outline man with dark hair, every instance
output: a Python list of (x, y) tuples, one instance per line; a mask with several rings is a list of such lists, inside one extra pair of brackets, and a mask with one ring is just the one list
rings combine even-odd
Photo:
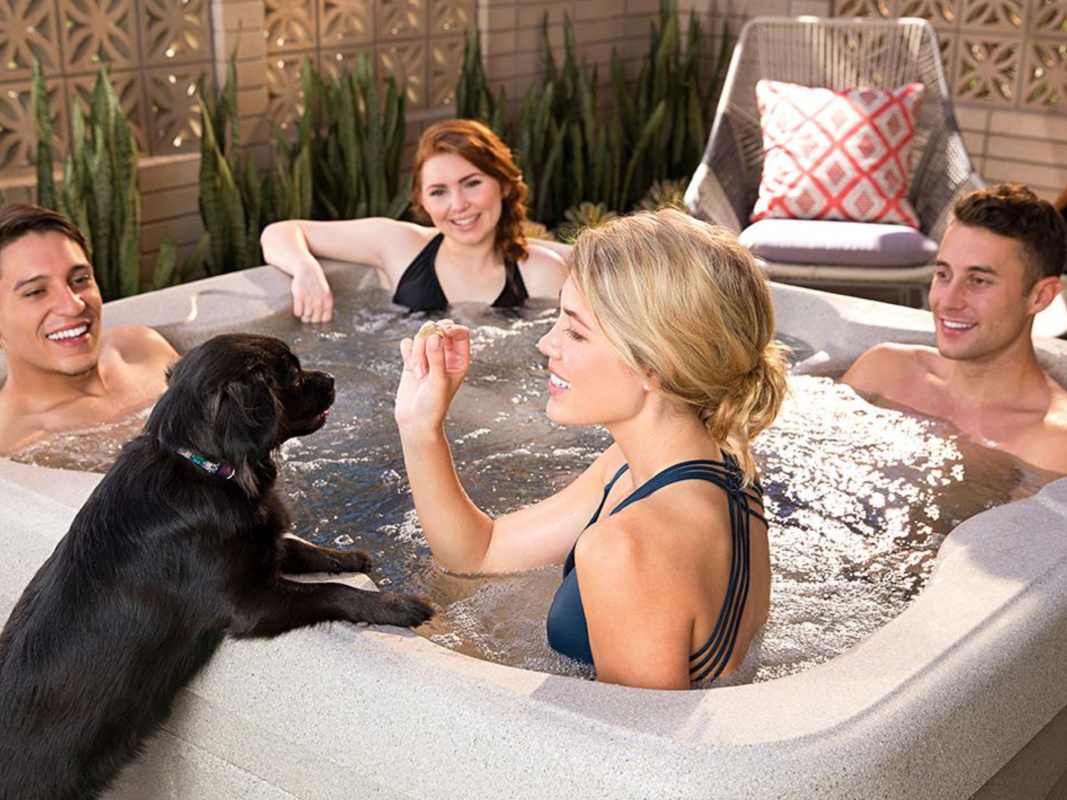
[(953, 217), (940, 246), (929, 296), (936, 329), (936, 348), (885, 343), (871, 348), (856, 361), (841, 379), (864, 395), (927, 415), (946, 419), (981, 444), (1001, 449), (1039, 468), (1067, 474), (1067, 392), (1039, 366), (1030, 335), (1035, 315), (1049, 306), (1062, 288), (1060, 278), (1067, 256), (1067, 225), (1053, 206), (1019, 184), (1001, 184), (969, 193), (956, 204)]
[(0, 390), (0, 455), (8, 455), (55, 431), (73, 429), (118, 419), (155, 401), (165, 387), (165, 368), (178, 357), (174, 349), (155, 330), (137, 325), (104, 331), (101, 316), (103, 302), (88, 258), (85, 237), (67, 218), (46, 209), (24, 205), (0, 207), (0, 346), (6, 356), (8, 375)]

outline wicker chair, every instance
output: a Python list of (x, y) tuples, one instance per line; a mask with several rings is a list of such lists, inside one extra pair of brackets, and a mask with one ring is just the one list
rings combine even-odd
[[(755, 18), (744, 25), (734, 52), (703, 160), (687, 190), (685, 200), (692, 215), (726, 227), (739, 234), (747, 225), (757, 196), (763, 163), (763, 147), (755, 84), (762, 78), (833, 89), (872, 87), (889, 89), (918, 80), (927, 87), (916, 123), (909, 197), (920, 218), (922, 232), (937, 243), (947, 227), (954, 202), (962, 195), (983, 185), (969, 158), (952, 111), (935, 31), (929, 23), (918, 19), (875, 20), (867, 19)], [(880, 286), (905, 290), (923, 301), (931, 275), (931, 266), (878, 267), (764, 262), (772, 280), (809, 285)]]

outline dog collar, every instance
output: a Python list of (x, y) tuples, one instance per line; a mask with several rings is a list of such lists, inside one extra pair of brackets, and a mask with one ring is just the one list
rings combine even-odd
[(220, 477), (227, 480), (231, 479), (235, 473), (235, 469), (230, 465), (224, 462), (214, 462), (209, 460), (187, 448), (180, 447), (175, 449), (176, 453), (210, 474), (216, 474)]

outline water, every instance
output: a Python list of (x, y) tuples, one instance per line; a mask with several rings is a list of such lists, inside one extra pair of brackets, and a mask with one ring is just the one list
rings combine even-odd
[(151, 412), (152, 406), (147, 407), (116, 421), (71, 431), (55, 433), (20, 450), (12, 456), (12, 460), (44, 467), (72, 469), (81, 471), (106, 472), (117, 457), (124, 443), (140, 433)]
[[(872, 406), (828, 378), (793, 376), (791, 397), (774, 427), (757, 440), (756, 451), (766, 492), (774, 579), (771, 618), (739, 675), (728, 682), (767, 680), (794, 673), (839, 655), (899, 614), (923, 586), (942, 538), (960, 521), (995, 504), (1031, 494), (1056, 475), (1038, 472), (1005, 455), (972, 445), (945, 423)], [(472, 578), (449, 575), (436, 569), (414, 512), (392, 411), (400, 371), (399, 340), (415, 332), (426, 317), (395, 311), (383, 290), (368, 290), (347, 307), (344, 297), (333, 324), (306, 328), (285, 315), (268, 320), (264, 331), (287, 340), (306, 365), (335, 374), (338, 397), (327, 427), (309, 438), (288, 442), (281, 450), (283, 491), (289, 496), (296, 534), (320, 544), (368, 549), (376, 562), (371, 575), (379, 585), (431, 595), (441, 613), (418, 632), (442, 646), (500, 663), (559, 674), (588, 675), (548, 648), (543, 624), (561, 573), (558, 565), (518, 575)], [(448, 314), (473, 328), (471, 373), (455, 402), (446, 429), (463, 483), (474, 502), (493, 516), (530, 504), (564, 487), (610, 443), (606, 431), (553, 426), (544, 414), (547, 374), (534, 344), (551, 326), (556, 310), (537, 305), (521, 310), (454, 309)], [(117, 450), (102, 443), (108, 434), (120, 440), (130, 433), (130, 424), (96, 428), (90, 436), (55, 437), (20, 454), (20, 460), (85, 469), (105, 469)], [(810, 353), (801, 342), (789, 341), (802, 357)]]

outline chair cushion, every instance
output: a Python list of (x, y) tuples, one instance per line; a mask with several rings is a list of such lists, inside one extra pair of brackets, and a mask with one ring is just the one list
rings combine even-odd
[(917, 82), (889, 90), (869, 88), (834, 90), (760, 79), (756, 87), (763, 139), (764, 161), (759, 196), (752, 213), (752, 222), (768, 218), (818, 219), (894, 223), (919, 227), (918, 216), (907, 198), (911, 149), (915, 133), (915, 120), (924, 92), (923, 84)]
[(893, 224), (818, 220), (764, 219), (745, 228), (737, 238), (756, 256), (772, 262), (842, 266), (898, 267), (923, 265), (931, 261), (938, 252), (938, 244), (915, 228)]

